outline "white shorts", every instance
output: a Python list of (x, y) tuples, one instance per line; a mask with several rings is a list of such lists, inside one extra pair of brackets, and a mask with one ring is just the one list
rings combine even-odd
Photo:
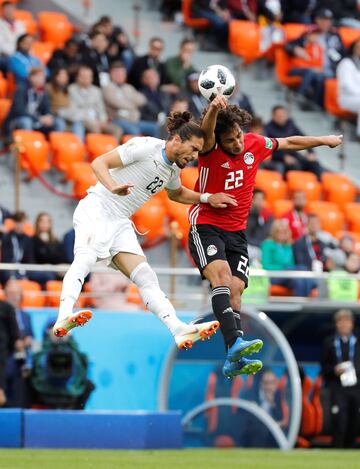
[(74, 254), (78, 249), (91, 248), (96, 252), (98, 259), (106, 259), (110, 262), (115, 255), (120, 252), (126, 252), (135, 254), (146, 257), (145, 256), (136, 236), (131, 220), (126, 217), (120, 217), (112, 212), (106, 205), (106, 201), (101, 198), (96, 194), (90, 193), (83, 199), (79, 203), (74, 213), (73, 218), (75, 233), (75, 237)]

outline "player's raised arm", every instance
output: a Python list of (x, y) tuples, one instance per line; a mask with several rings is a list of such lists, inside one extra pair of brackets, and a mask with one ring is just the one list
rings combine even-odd
[(209, 105), (201, 123), (201, 129), (204, 131), (205, 137), (204, 145), (201, 153), (205, 153), (213, 149), (215, 145), (215, 130), (217, 119), (218, 113), (221, 109), (225, 109), (227, 106), (227, 101), (225, 97), (218, 94), (214, 99)]
[(128, 195), (130, 192), (130, 188), (134, 186), (134, 183), (119, 184), (113, 179), (109, 171), (111, 169), (120, 168), (124, 167), (121, 159), (119, 156), (118, 148), (113, 150), (98, 157), (90, 164), (98, 180), (110, 191), (115, 194), (120, 195)]
[(235, 199), (235, 197), (229, 194), (222, 193), (218, 193), (214, 194), (206, 193), (201, 194), (197, 192), (191, 190), (183, 186), (175, 190), (166, 189), (168, 193), (169, 198), (174, 201), (184, 204), (188, 204), (209, 203), (212, 207), (217, 208), (225, 208), (229, 205), (237, 206), (238, 205)]
[(342, 134), (338, 136), (332, 135), (326, 136), (292, 136), (284, 138), (278, 138), (278, 150), (298, 151), (300, 150), (309, 149), (320, 146), (329, 146), (330, 148), (334, 148), (342, 144), (343, 138)]

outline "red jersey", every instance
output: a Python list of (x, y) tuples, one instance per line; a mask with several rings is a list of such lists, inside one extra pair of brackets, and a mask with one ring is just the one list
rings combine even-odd
[(227, 231), (240, 231), (246, 228), (247, 220), (252, 201), (252, 196), (255, 183), (255, 179), (259, 164), (276, 150), (278, 145), (278, 140), (251, 133), (244, 134), (244, 151), (238, 155), (231, 156), (223, 151), (218, 145), (210, 152), (204, 155), (199, 155), (198, 161), (199, 171), (199, 178), (196, 183), (194, 190), (203, 193), (214, 193), (223, 192), (235, 196), (238, 206), (229, 205), (223, 209), (212, 208), (210, 204), (197, 204), (192, 206), (189, 211), (189, 218), (190, 224), (210, 224)]

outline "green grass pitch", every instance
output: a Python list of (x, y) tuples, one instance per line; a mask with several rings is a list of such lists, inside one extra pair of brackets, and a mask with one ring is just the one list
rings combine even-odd
[(0, 469), (82, 469), (153, 468), (164, 468), (175, 469), (179, 468), (194, 469), (202, 468), (207, 469), (237, 468), (246, 469), (308, 469), (360, 469), (360, 457), (358, 451), (312, 450), (297, 450), (286, 452), (273, 450), (211, 449), (198, 449), (150, 451), (117, 451), (83, 450), (22, 450), (2, 449), (0, 453)]

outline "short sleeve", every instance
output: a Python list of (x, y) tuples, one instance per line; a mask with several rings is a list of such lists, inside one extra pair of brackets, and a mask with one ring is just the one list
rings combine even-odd
[(120, 159), (124, 166), (127, 166), (135, 162), (148, 159), (150, 157), (151, 153), (150, 143), (149, 143), (147, 138), (141, 137), (135, 137), (130, 140), (124, 144), (117, 147), (117, 149)]
[(175, 172), (175, 174), (173, 175), (165, 186), (167, 189), (171, 190), (175, 190), (179, 189), (182, 185), (179, 172)]
[(274, 151), (276, 151), (278, 147), (278, 143), (277, 139), (259, 135), (257, 135), (257, 139), (259, 147), (261, 160), (264, 160), (272, 155)]

